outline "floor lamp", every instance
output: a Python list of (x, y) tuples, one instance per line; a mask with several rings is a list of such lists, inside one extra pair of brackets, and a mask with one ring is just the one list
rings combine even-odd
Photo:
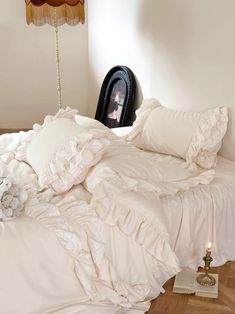
[(60, 55), (58, 35), (58, 27), (66, 23), (72, 26), (85, 22), (85, 13), (84, 4), (85, 0), (25, 0), (26, 10), (26, 20), (28, 25), (32, 23), (37, 26), (41, 26), (45, 24), (49, 24), (54, 27), (55, 35), (56, 66), (57, 70), (57, 84), (58, 104), (58, 108), (61, 109), (62, 108), (61, 93), (61, 82), (60, 59)]

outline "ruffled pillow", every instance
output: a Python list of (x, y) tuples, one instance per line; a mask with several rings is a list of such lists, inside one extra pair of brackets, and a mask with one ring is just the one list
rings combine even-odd
[(27, 162), (26, 152), (28, 146), (35, 136), (46, 126), (51, 122), (57, 119), (62, 118), (67, 118), (73, 120), (71, 121), (75, 121), (75, 117), (78, 111), (79, 110), (73, 109), (69, 108), (71, 107), (66, 107), (66, 109), (60, 109), (54, 116), (50, 115), (48, 115), (44, 118), (44, 122), (41, 125), (36, 123), (33, 125), (33, 129), (27, 132), (26, 133), (23, 139), (16, 149), (15, 158), (20, 161), (24, 161)]
[(228, 115), (228, 111), (226, 107), (216, 108), (201, 112), (187, 112), (170, 109), (164, 107), (155, 99), (144, 100), (142, 105), (136, 112), (137, 117), (132, 130), (127, 136), (127, 140), (136, 146), (145, 150), (171, 155), (185, 159), (189, 165), (196, 163), (201, 167), (209, 169), (216, 166), (217, 158), (217, 154), (222, 144), (222, 140), (227, 130)]
[(89, 169), (97, 163), (101, 159), (105, 147), (109, 144), (109, 140), (105, 139), (102, 134), (93, 129), (83, 128), (70, 119), (66, 118), (58, 118), (52, 120), (42, 128), (33, 137), (31, 141), (27, 146), (26, 152), (25, 154), (26, 160), (38, 175), (38, 183), (42, 189), (51, 187), (58, 193), (62, 193), (67, 191), (74, 185), (81, 183), (85, 178)]

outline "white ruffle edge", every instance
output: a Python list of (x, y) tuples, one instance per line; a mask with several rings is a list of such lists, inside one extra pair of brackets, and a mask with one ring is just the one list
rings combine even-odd
[(66, 109), (60, 109), (54, 116), (48, 115), (44, 118), (44, 120), (43, 124), (35, 124), (33, 125), (33, 129), (27, 132), (27, 136), (24, 137), (23, 141), (18, 147), (15, 154), (15, 158), (20, 161), (24, 161), (27, 162), (27, 158), (26, 153), (28, 144), (31, 142), (33, 137), (40, 131), (49, 123), (59, 118), (67, 118), (71, 119), (75, 121), (75, 115), (77, 114), (78, 110), (72, 109), (69, 107), (64, 108)]
[[(140, 245), (155, 259), (164, 264), (171, 274), (175, 273), (179, 271), (179, 264), (176, 256), (170, 247), (168, 240), (168, 235), (161, 222), (154, 221), (141, 215), (141, 207), (147, 207), (150, 203), (146, 204), (143, 197), (143, 202), (137, 200), (137, 193), (135, 196), (131, 193), (115, 186), (112, 182), (103, 182), (95, 188), (91, 204), (101, 219), (106, 223), (112, 226), (117, 226), (120, 231), (137, 242)], [(138, 205), (138, 209), (134, 208)]]
[(216, 166), (217, 160), (217, 154), (222, 144), (222, 140), (225, 134), (227, 129), (228, 117), (228, 110), (226, 107), (222, 107), (206, 111), (207, 112), (203, 113), (196, 131), (196, 135), (193, 137), (186, 156), (186, 160), (188, 164), (196, 163), (203, 168), (207, 168), (208, 169)]
[(135, 139), (138, 134), (143, 131), (144, 125), (151, 112), (152, 111), (156, 108), (162, 105), (155, 99), (145, 99), (142, 104), (140, 108), (136, 110), (136, 119), (133, 124), (133, 127), (130, 133), (129, 132), (126, 136), (127, 141), (131, 141), (134, 145), (135, 143)]
[(96, 164), (102, 157), (105, 149), (111, 142), (107, 139), (103, 138), (99, 138), (99, 134), (93, 134), (91, 129), (91, 131), (85, 131), (80, 133), (70, 140), (65, 146), (55, 153), (48, 165), (43, 171), (42, 173), (38, 174), (38, 181), (41, 188), (46, 188), (51, 187), (58, 193), (62, 193), (69, 190), (72, 186), (81, 183), (85, 178), (90, 168)]
[[(191, 169), (185, 163), (181, 166), (189, 169), (189, 176), (182, 179), (171, 181), (158, 181), (153, 179), (147, 178), (136, 178), (130, 177), (120, 174), (114, 170), (109, 168), (105, 168), (100, 176), (95, 180), (93, 177), (92, 180), (86, 180), (85, 185), (86, 189), (93, 194), (97, 186), (101, 184), (105, 181), (107, 181), (128, 191), (140, 193), (148, 193), (156, 192), (159, 197), (171, 196), (176, 194), (181, 191), (186, 191), (200, 184), (206, 185), (213, 181), (215, 177), (215, 170), (211, 169), (200, 172), (197, 171), (198, 168), (194, 169), (193, 164)], [(193, 174), (190, 175), (191, 170)]]
[[(196, 163), (201, 167), (207, 169), (215, 167), (217, 162), (217, 154), (222, 144), (222, 140), (225, 134), (227, 129), (228, 119), (228, 109), (225, 107), (219, 107), (221, 108), (216, 108), (203, 112), (197, 128), (196, 133), (191, 142), (186, 155), (186, 160), (188, 165)], [(136, 143), (135, 140), (138, 134), (142, 132), (147, 119), (152, 110), (162, 105), (155, 99), (145, 99), (140, 108), (136, 112), (136, 119), (133, 124), (133, 128), (131, 132), (126, 136), (126, 140), (132, 142), (133, 145), (138, 145), (138, 138)]]
[[(144, 220), (139, 218), (137, 214), (129, 212), (129, 219), (122, 214), (118, 220), (120, 213), (118, 209), (112, 209), (110, 213), (113, 213), (115, 218), (113, 221), (126, 235), (135, 237), (139, 244), (149, 250), (152, 245), (156, 248), (151, 252), (157, 256), (154, 256), (155, 274), (156, 275), (154, 286), (147, 282), (133, 285), (120, 278), (106, 254), (106, 234), (104, 222), (97, 215), (95, 209), (101, 214), (101, 207), (106, 204), (98, 204), (92, 208), (83, 201), (76, 200), (72, 203), (67, 203), (66, 198), (69, 194), (65, 195), (57, 205), (33, 201), (34, 205), (26, 207), (26, 214), (36, 219), (46, 227), (55, 233), (60, 243), (70, 254), (74, 259), (74, 265), (77, 276), (88, 296), (94, 301), (110, 301), (114, 304), (119, 304), (124, 307), (131, 308), (134, 304), (142, 306), (145, 304), (146, 310), (149, 306), (150, 296), (159, 294), (165, 281), (174, 275), (179, 271), (177, 259), (171, 250), (167, 240), (161, 234), (160, 229)], [(108, 216), (109, 208), (107, 208), (102, 216), (109, 222)], [(131, 224), (135, 225), (135, 230), (132, 230)]]

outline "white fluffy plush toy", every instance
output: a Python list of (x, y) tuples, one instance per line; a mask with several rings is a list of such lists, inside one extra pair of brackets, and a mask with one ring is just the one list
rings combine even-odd
[(24, 207), (24, 205), (28, 198), (27, 193), (14, 184), (14, 181), (12, 177), (6, 177), (4, 178), (0, 178), (0, 221), (4, 221), (12, 219), (15, 217), (19, 216), (22, 212)]

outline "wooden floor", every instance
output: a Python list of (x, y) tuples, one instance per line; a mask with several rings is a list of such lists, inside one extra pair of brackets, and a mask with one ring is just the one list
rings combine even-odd
[(207, 298), (197, 297), (193, 295), (184, 295), (174, 294), (172, 291), (174, 281), (174, 277), (165, 283), (164, 288), (166, 290), (165, 294), (161, 294), (157, 299), (153, 301), (150, 310), (145, 314), (230, 314), (235, 313), (235, 262), (229, 262), (225, 265), (220, 267), (212, 268), (210, 272), (219, 273), (219, 294), (218, 299), (213, 299)]

